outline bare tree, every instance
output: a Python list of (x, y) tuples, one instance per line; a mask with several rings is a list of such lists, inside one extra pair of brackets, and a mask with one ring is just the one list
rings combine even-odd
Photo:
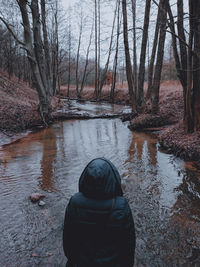
[(110, 98), (111, 102), (114, 102), (114, 94), (116, 83), (117, 70), (118, 60), (119, 41), (120, 31), (121, 24), (120, 15), (120, 1), (118, 0), (117, 3), (118, 1), (117, 5), (118, 3), (117, 10), (117, 35), (116, 46), (116, 50), (114, 59), (113, 70), (113, 75), (111, 89), (110, 94)]
[(157, 49), (158, 41), (160, 26), (160, 16), (161, 12), (160, 3), (159, 5), (157, 17), (155, 31), (154, 35), (152, 51), (151, 56), (150, 63), (148, 69), (148, 87), (146, 95), (146, 100), (148, 100), (151, 96), (152, 92), (153, 80), (154, 69), (154, 65), (156, 54)]
[(43, 31), (44, 45), (44, 49), (46, 61), (46, 71), (47, 83), (50, 91), (50, 95), (52, 96), (54, 95), (53, 88), (53, 84), (52, 70), (51, 68), (52, 66), (50, 54), (49, 43), (47, 30), (46, 17), (46, 5), (45, 0), (41, 0), (41, 9), (42, 25)]
[(51, 43), (52, 49), (52, 63), (53, 81), (53, 95), (57, 94), (56, 93), (59, 81), (58, 82), (59, 76), (58, 74), (59, 70), (59, 44), (58, 25), (58, 0), (57, 0), (53, 3), (55, 4), (52, 6), (53, 11), (52, 18), (52, 45)]
[(151, 0), (146, 0), (145, 11), (144, 20), (143, 33), (141, 49), (140, 58), (140, 62), (138, 78), (138, 88), (137, 99), (137, 103), (138, 107), (142, 108), (143, 110), (145, 102), (144, 101), (144, 85), (145, 67), (146, 54), (148, 35), (149, 22), (150, 14)]
[(130, 100), (131, 105), (133, 113), (136, 113), (137, 108), (136, 107), (136, 102), (135, 93), (133, 89), (134, 82), (133, 77), (132, 67), (131, 62), (129, 49), (128, 34), (127, 15), (127, 5), (126, 0), (122, 0), (122, 4), (123, 20), (123, 25), (124, 43), (125, 54), (126, 64), (126, 73), (127, 77), (128, 85)]
[(189, 0), (189, 42), (188, 47), (187, 70), (187, 83), (186, 102), (186, 106), (185, 123), (187, 132), (191, 132), (196, 131), (200, 129), (200, 92), (199, 88), (200, 80), (200, 68), (199, 70), (200, 62), (200, 3)]
[(153, 84), (152, 91), (151, 103), (152, 105), (152, 113), (156, 114), (159, 110), (159, 94), (161, 75), (163, 61), (164, 51), (165, 40), (166, 34), (167, 14), (166, 1), (167, 0), (161, 0), (160, 2), (160, 6), (161, 14), (159, 18), (160, 29), (159, 38), (159, 42), (158, 47), (156, 64), (155, 69)]
[[(47, 123), (51, 117), (51, 113), (50, 92), (48, 86), (46, 74), (46, 65), (45, 61), (46, 59), (44, 53), (44, 48), (41, 35), (41, 28), (39, 8), (37, 0), (32, 0), (30, 7), (32, 16), (33, 26), (30, 25), (29, 17), (27, 7), (27, 0), (18, 0), (17, 2), (19, 6), (21, 13), (23, 23), (24, 33), (24, 42), (17, 40), (23, 47), (26, 50), (33, 76), (35, 86), (37, 90), (39, 98), (39, 110), (41, 115), (44, 122)], [(8, 28), (9, 30), (9, 25), (6, 25)], [(13, 32), (14, 37), (16, 37)], [(33, 35), (33, 40), (32, 38)]]
[(194, 30), (193, 28), (194, 34), (194, 52), (195, 52), (193, 56), (193, 94), (191, 99), (192, 101), (191, 106), (192, 104), (193, 123), (192, 121), (193, 127), (192, 131), (195, 131), (200, 130), (200, 5), (199, 1), (193, 1), (192, 5), (194, 5), (192, 7), (194, 11), (194, 18), (192, 26), (193, 24)]
[(78, 45), (77, 49), (76, 64), (76, 94), (78, 98), (80, 98), (79, 87), (79, 78), (78, 74), (79, 68), (79, 63), (80, 51), (81, 41), (83, 30), (83, 15), (81, 10), (81, 17), (79, 33)]
[(67, 84), (67, 97), (69, 97), (70, 86), (71, 80), (71, 61), (72, 45), (72, 35), (71, 18), (71, 12), (72, 12), (71, 8), (69, 8), (68, 16), (67, 35), (67, 52), (68, 56), (67, 60), (68, 64), (67, 71), (68, 71)]
[(93, 23), (92, 26), (90, 35), (89, 42), (87, 49), (86, 57), (85, 61), (85, 65), (82, 79), (80, 90), (80, 98), (85, 84), (85, 81), (87, 77), (87, 70), (89, 61), (89, 57), (90, 49), (92, 41), (93, 29)]
[(137, 42), (136, 37), (137, 39), (136, 32), (136, 5), (137, 1), (135, 0), (131, 0), (132, 5), (132, 9), (133, 25), (133, 72), (134, 82), (135, 92), (138, 92), (138, 79), (137, 74), (138, 76), (137, 63), (137, 47), (136, 40)]
[(183, 89), (184, 100), (184, 104), (186, 103), (186, 99), (187, 75), (187, 71), (186, 73), (187, 67), (187, 54), (186, 39), (184, 25), (183, 21), (184, 21), (183, 1), (184, 0), (177, 0), (177, 6), (178, 16), (177, 25), (179, 40), (180, 59), (182, 73), (181, 78)]
[(99, 88), (99, 92), (98, 97), (100, 97), (102, 89), (107, 77), (107, 75), (110, 59), (111, 54), (112, 50), (113, 38), (114, 30), (115, 26), (116, 16), (118, 5), (118, 0), (116, 2), (116, 4), (114, 14), (113, 20), (112, 29), (110, 40), (110, 44), (109, 47), (107, 60), (103, 71), (102, 78), (100, 82)]
[(95, 4), (94, 9), (95, 7), (95, 13), (94, 11), (95, 15), (94, 14), (95, 18), (95, 93), (97, 99), (98, 97), (98, 30), (97, 25), (98, 21), (96, 20), (98, 20), (97, 9), (97, 0), (95, 0)]

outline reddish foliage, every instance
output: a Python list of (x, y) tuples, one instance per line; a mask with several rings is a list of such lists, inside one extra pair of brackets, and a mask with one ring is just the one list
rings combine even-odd
[(185, 132), (185, 129), (182, 121), (173, 126), (166, 128), (160, 136), (159, 139), (161, 146), (162, 147), (169, 152), (170, 152), (185, 159), (190, 160), (200, 161), (200, 131), (189, 134)]
[[(38, 102), (39, 104), (38, 95), (36, 90), (27, 85), (27, 83), (20, 81), (14, 76), (10, 79), (8, 78), (8, 74), (0, 69), (0, 130), (3, 130), (7, 132), (17, 132), (42, 124), (42, 120), (38, 112)], [(59, 99), (56, 97), (52, 97), (51, 102), (53, 111), (57, 108), (59, 104)]]
[(39, 122), (40, 118), (37, 112), (38, 98), (37, 93), (34, 89), (30, 88), (27, 84), (23, 82), (19, 82), (17, 78), (13, 77), (9, 80), (7, 73), (0, 71), (0, 129), (3, 129), (7, 131), (13, 131), (17, 132), (31, 127)]

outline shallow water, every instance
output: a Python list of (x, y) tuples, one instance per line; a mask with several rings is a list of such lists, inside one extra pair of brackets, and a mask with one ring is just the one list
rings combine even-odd
[[(56, 123), (49, 128), (30, 134), (19, 141), (0, 149), (0, 266), (64, 266), (66, 261), (62, 248), (62, 230), (65, 208), (70, 196), (78, 190), (77, 183), (82, 170), (91, 159), (104, 156), (112, 161), (116, 166), (121, 174), (124, 192), (129, 201), (134, 217), (137, 235), (136, 266), (200, 266), (200, 170), (191, 162), (186, 162), (160, 151), (156, 136), (151, 134), (130, 132), (126, 123), (122, 123), (119, 119), (98, 119), (84, 121), (74, 120)], [(29, 195), (34, 192), (40, 192), (45, 194), (45, 206), (41, 207), (30, 202)], [(104, 105), (104, 109), (110, 112), (116, 112), (115, 106)], [(86, 107), (95, 113), (95, 104)]]

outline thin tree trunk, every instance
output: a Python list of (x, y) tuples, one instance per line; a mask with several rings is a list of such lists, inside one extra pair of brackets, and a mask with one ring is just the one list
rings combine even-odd
[(69, 93), (71, 80), (71, 17), (69, 18), (68, 33), (68, 75), (67, 90), (67, 97), (69, 97)]
[[(24, 33), (24, 44), (20, 42), (24, 47), (27, 53), (27, 55), (30, 65), (35, 86), (38, 93), (39, 99), (39, 111), (42, 118), (46, 125), (51, 117), (51, 107), (49, 89), (47, 86), (47, 81), (45, 69), (45, 59), (43, 51), (43, 45), (41, 37), (40, 24), (40, 19), (38, 3), (36, 0), (32, 0), (30, 5), (32, 16), (33, 24), (32, 28), (33, 32), (33, 39), (32, 38), (32, 33), (29, 18), (27, 7), (27, 0), (19, 0), (18, 3), (22, 17)], [(33, 40), (34, 38), (34, 46), (33, 44)]]
[(184, 22), (183, 24), (184, 19), (184, 15), (183, 0), (177, 0), (177, 6), (178, 18), (177, 22), (178, 36), (180, 37), (179, 42), (180, 57), (181, 61), (182, 80), (183, 89), (184, 103), (184, 115), (185, 117), (186, 104), (186, 100), (187, 82), (187, 49), (185, 43), (186, 45), (186, 40), (184, 26)]
[(160, 26), (160, 32), (158, 48), (156, 65), (155, 67), (155, 71), (153, 85), (152, 96), (151, 100), (152, 104), (152, 113), (154, 114), (158, 113), (159, 109), (159, 91), (160, 87), (161, 75), (163, 61), (164, 51), (164, 47), (166, 35), (166, 31), (167, 15), (166, 4), (166, 0), (161, 0), (161, 7)]
[(100, 80), (99, 93), (99, 97), (100, 97), (102, 89), (107, 77), (108, 68), (110, 60), (111, 52), (112, 52), (113, 36), (115, 24), (117, 9), (117, 2), (119, 1), (116, 1), (116, 5), (114, 15), (112, 27), (112, 29), (110, 43), (109, 47), (108, 56), (103, 72), (101, 82)]
[(138, 86), (137, 67), (137, 53), (136, 36), (137, 38), (136, 33), (136, 0), (132, 0), (131, 3), (132, 1), (132, 8), (133, 24), (133, 72), (134, 82), (134, 86), (136, 94), (136, 98), (137, 98)]
[(144, 21), (143, 33), (141, 50), (140, 57), (140, 62), (138, 78), (138, 87), (137, 102), (138, 108), (139, 106), (142, 110), (144, 107), (144, 103), (145, 105), (144, 98), (144, 86), (145, 68), (146, 52), (147, 46), (148, 34), (149, 22), (150, 14), (151, 0), (146, 0), (145, 12)]
[(88, 47), (87, 46), (86, 60), (84, 69), (83, 76), (80, 89), (80, 98), (84, 87), (86, 76), (87, 70), (89, 59), (89, 54), (92, 40), (93, 28), (93, 24), (92, 26), (90, 36)]
[[(38, 92), (40, 100), (39, 110), (44, 122), (48, 121), (51, 113), (50, 95), (46, 77), (45, 72), (45, 60), (43, 50), (43, 45), (41, 37), (40, 20), (38, 1), (36, 0), (32, 0), (30, 8), (31, 8), (33, 24), (34, 51), (28, 49), (27, 52), (29, 51), (30, 55), (28, 55), (34, 76), (34, 79), (36, 83), (36, 88)], [(22, 5), (20, 7), (22, 13), (24, 14), (25, 18), (24, 28), (26, 32), (27, 35), (29, 35), (28, 39), (31, 40), (30, 37), (31, 34), (29, 20), (27, 11), (26, 7), (27, 1), (22, 0), (18, 3), (22, 2)], [(29, 47), (30, 45), (30, 41), (28, 45)]]
[(58, 1), (56, 0), (56, 4), (54, 16), (53, 23), (54, 23), (53, 25), (54, 31), (53, 36), (54, 34), (53, 43), (53, 58), (52, 62), (53, 68), (53, 95), (55, 95), (57, 90), (58, 78), (58, 53), (59, 49), (58, 34)]
[(81, 17), (81, 22), (79, 36), (78, 46), (77, 50), (76, 63), (76, 95), (79, 99), (80, 98), (79, 85), (79, 78), (78, 74), (79, 68), (79, 63), (80, 49), (82, 34), (83, 26), (83, 22)]
[(193, 38), (194, 34), (193, 29), (193, 18), (194, 20), (193, 11), (193, 5), (192, 1), (189, 0), (189, 4), (190, 22), (189, 43), (188, 47), (188, 51), (187, 70), (187, 83), (186, 102), (186, 106), (185, 123), (187, 132), (193, 132), (193, 118), (191, 102), (192, 88), (192, 83), (193, 77), (192, 72), (193, 56), (192, 52), (193, 44)]
[(133, 113), (136, 113), (136, 104), (135, 93), (133, 90), (133, 83), (134, 85), (133, 79), (133, 75), (131, 63), (130, 56), (129, 47), (128, 36), (127, 13), (127, 6), (126, 0), (122, 0), (123, 21), (124, 35), (124, 46), (125, 50), (126, 66), (126, 72), (128, 84), (129, 93), (130, 101)]
[(116, 47), (116, 51), (114, 60), (113, 75), (112, 83), (111, 87), (110, 98), (111, 102), (114, 102), (114, 94), (116, 82), (117, 67), (118, 63), (118, 57), (119, 43), (120, 29), (121, 25), (120, 16), (120, 0), (117, 0), (118, 4), (117, 11), (117, 36)]
[(200, 55), (200, 4), (197, 0), (194, 4), (194, 30), (194, 52), (195, 50), (193, 65), (193, 94), (192, 98), (193, 114), (193, 121), (194, 131), (200, 130), (200, 58), (196, 55)]
[(98, 85), (98, 96), (99, 98), (101, 93), (100, 86), (100, 79), (101, 73), (100, 74), (101, 69), (100, 66), (101, 54), (100, 56), (101, 51), (100, 46), (101, 30), (100, 26), (101, 22), (101, 15), (100, 4), (100, 0), (98, 0), (98, 75), (97, 79), (98, 83), (97, 81)]
[(97, 0), (95, 0), (95, 93), (97, 99), (98, 97), (98, 52), (97, 37)]
[(154, 36), (152, 51), (150, 62), (148, 70), (148, 87), (146, 95), (146, 100), (147, 100), (151, 97), (152, 93), (153, 79), (154, 69), (154, 65), (156, 54), (157, 49), (158, 41), (160, 26), (160, 14), (161, 12), (160, 5), (159, 3), (157, 18), (156, 22), (156, 26)]
[[(167, 6), (169, 18), (170, 21), (168, 23), (172, 36), (172, 40), (173, 52), (175, 60), (177, 75), (180, 81), (183, 88), (184, 104), (184, 117), (185, 119), (186, 111), (186, 100), (187, 82), (187, 74), (186, 72), (187, 68), (188, 67), (181, 63), (181, 59), (179, 55), (176, 38), (177, 38), (175, 29), (175, 25), (174, 18), (168, 1)], [(183, 69), (182, 65), (184, 65), (184, 68), (186, 69)], [(182, 50), (179, 49), (181, 54), (181, 52)], [(183, 54), (182, 57), (183, 58), (184, 58)], [(180, 10), (180, 5), (179, 8)], [(186, 53), (187, 55), (187, 50)], [(180, 28), (180, 25), (179, 26)], [(184, 53), (185, 55), (185, 52)], [(186, 61), (187, 63), (187, 60)]]
[(53, 96), (52, 76), (51, 63), (50, 53), (49, 46), (48, 36), (47, 32), (46, 19), (46, 7), (45, 0), (41, 0), (41, 15), (42, 19), (43, 33), (44, 43), (44, 47), (46, 62), (46, 71), (47, 81), (48, 87), (50, 91), (50, 95)]

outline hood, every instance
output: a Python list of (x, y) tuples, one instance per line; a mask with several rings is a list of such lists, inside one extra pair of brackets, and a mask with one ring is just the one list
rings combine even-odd
[(79, 182), (79, 192), (83, 193), (86, 197), (96, 199), (109, 199), (113, 198), (117, 196), (122, 196), (123, 194), (121, 186), (121, 179), (119, 173), (114, 165), (108, 160), (104, 158), (99, 158), (92, 160), (85, 168), (80, 177)]

